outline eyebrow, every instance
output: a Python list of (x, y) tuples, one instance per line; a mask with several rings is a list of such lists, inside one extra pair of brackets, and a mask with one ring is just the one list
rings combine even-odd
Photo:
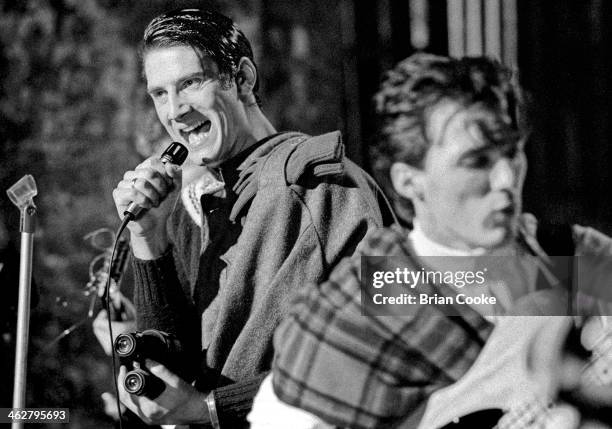
[(491, 150), (495, 150), (499, 148), (500, 147), (490, 143), (478, 147), (469, 149), (464, 152), (460, 157), (461, 158), (465, 158), (475, 156), (479, 156), (487, 153), (491, 151)]
[(502, 150), (502, 151), (516, 148), (520, 150), (522, 140), (518, 140), (514, 141), (509, 141), (505, 143), (501, 144), (496, 144), (490, 141), (480, 146), (466, 150), (462, 155), (461, 153), (460, 159), (471, 157), (475, 157), (486, 154), (493, 150)]

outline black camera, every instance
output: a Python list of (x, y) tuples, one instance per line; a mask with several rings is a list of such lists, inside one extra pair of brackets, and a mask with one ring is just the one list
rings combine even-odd
[(153, 399), (161, 394), (165, 388), (165, 383), (150, 373), (145, 366), (145, 361), (148, 357), (162, 364), (182, 378), (186, 378), (184, 361), (187, 361), (183, 347), (175, 336), (161, 331), (151, 329), (140, 332), (126, 333), (118, 335), (114, 343), (114, 349), (122, 364), (134, 368), (127, 373), (123, 383), (126, 391), (132, 394), (149, 397)]

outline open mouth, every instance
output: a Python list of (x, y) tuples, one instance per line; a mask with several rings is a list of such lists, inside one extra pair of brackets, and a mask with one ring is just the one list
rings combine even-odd
[(513, 218), (515, 214), (515, 208), (513, 204), (492, 211), (488, 217), (488, 221), (493, 225), (497, 225), (501, 223), (505, 224)]
[(509, 216), (514, 214), (515, 213), (515, 209), (514, 205), (510, 204), (498, 210), (498, 212)]
[(198, 145), (203, 143), (209, 132), (211, 130), (212, 124), (210, 120), (204, 120), (196, 123), (182, 130), (181, 129), (181, 134), (189, 143), (189, 145), (193, 146)]

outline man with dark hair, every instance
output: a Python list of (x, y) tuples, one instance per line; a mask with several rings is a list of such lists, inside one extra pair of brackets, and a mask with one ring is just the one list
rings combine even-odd
[[(132, 201), (149, 210), (128, 225), (135, 262), (135, 299), (138, 329), (153, 328), (176, 335), (186, 349), (200, 352), (195, 388), (155, 361), (148, 364), (150, 371), (167, 383), (164, 392), (154, 400), (121, 392), (122, 401), (147, 422), (177, 424), (210, 423), (215, 427), (242, 427), (258, 385), (272, 363), (272, 333), (285, 314), (293, 294), (309, 282), (321, 282), (342, 257), (351, 255), (368, 230), (383, 223), (378, 205), (379, 191), (373, 180), (344, 156), (339, 132), (313, 137), (296, 132), (277, 132), (259, 108), (257, 70), (248, 40), (229, 18), (209, 10), (188, 9), (164, 14), (151, 21), (145, 32), (142, 58), (147, 87), (160, 120), (173, 140), (187, 144), (190, 161), (209, 167), (215, 174), (190, 182), (181, 193), (181, 168), (152, 158), (126, 173), (112, 194), (120, 217)], [(125, 367), (120, 371), (120, 382), (125, 374)]]
[[(453, 101), (459, 115), (461, 106), (477, 105), (490, 109), (497, 109), (494, 115), (489, 115), (488, 121), (503, 121), (508, 125), (499, 131), (509, 134), (492, 141), (501, 144), (514, 140), (520, 143), (517, 162), (523, 162), (522, 142), (518, 139), (526, 134), (523, 124), (518, 124), (517, 109), (517, 95), (512, 85), (510, 71), (496, 63), (484, 58), (466, 58), (453, 62), (442, 58), (424, 54), (415, 56), (398, 64), (394, 69), (390, 70), (375, 97), (379, 126), (377, 145), (372, 149), (376, 176), (385, 191), (391, 198), (404, 223), (411, 224), (414, 216), (414, 204), (412, 198), (402, 194), (401, 188), (395, 187), (393, 181), (396, 176), (391, 169), (400, 168), (399, 159), (406, 165), (419, 169), (423, 168), (427, 153), (432, 145), (440, 142), (432, 139), (431, 130), (426, 129), (432, 109), (439, 106), (441, 102)], [(439, 131), (444, 131), (452, 118), (451, 114), (444, 124), (440, 124)], [(460, 225), (464, 222), (453, 219), (446, 222)], [(517, 188), (514, 192), (520, 196), (521, 188)], [(471, 218), (473, 213), (469, 210), (465, 213)], [(520, 198), (513, 196), (514, 200), (520, 204)], [(522, 186), (522, 176), (517, 185)], [(478, 122), (487, 120), (483, 117)]]
[[(538, 314), (525, 297), (541, 297), (548, 310), (558, 310), (559, 280), (547, 254), (600, 256), (603, 262), (612, 254), (612, 239), (594, 230), (575, 225), (555, 234), (545, 249), (541, 240), (543, 229), (533, 216), (521, 212), (521, 193), (527, 164), (523, 148), (526, 133), (516, 117), (518, 93), (512, 85), (510, 71), (494, 60), (483, 58), (448, 58), (419, 53), (399, 63), (388, 74), (375, 98), (380, 124), (375, 166), (409, 229), (378, 229), (368, 234), (355, 255), (337, 266), (326, 283), (301, 290), (293, 308), (276, 332), (272, 384), (265, 380), (250, 417), (254, 429), (276, 427), (263, 414), (289, 416), (293, 410), (306, 425), (291, 425), (294, 429), (327, 427), (322, 423), (351, 428), (416, 427), (431, 394), (460, 380), (472, 366), (494, 329), (509, 314)], [(383, 318), (375, 305), (365, 305), (369, 299), (362, 283), (364, 256), (385, 256), (375, 269), (393, 274), (399, 266), (415, 272), (446, 272), (485, 259), (500, 263), (486, 272), (485, 281), (476, 289), (451, 284), (448, 280), (418, 283), (415, 290), (427, 297), (427, 304), (420, 301), (397, 306), (389, 305)], [(389, 283), (408, 294), (413, 290), (394, 279)], [(533, 423), (538, 429), (549, 416), (545, 413)], [(555, 292), (548, 294), (531, 294), (543, 286)], [(459, 293), (471, 299), (472, 304), (460, 305)], [(493, 299), (477, 304), (477, 294)], [(473, 427), (492, 427), (479, 420)], [(446, 406), (450, 414), (457, 403)], [(581, 308), (587, 314), (593, 308)], [(517, 418), (507, 414), (504, 419)]]

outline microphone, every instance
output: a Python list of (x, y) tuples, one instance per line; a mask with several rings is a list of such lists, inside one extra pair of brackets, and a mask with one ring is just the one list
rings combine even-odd
[[(160, 159), (163, 164), (169, 163), (181, 166), (186, 159), (188, 154), (188, 151), (186, 147), (180, 143), (176, 142), (172, 142), (161, 155)], [(132, 220), (139, 216), (145, 209), (144, 209), (136, 203), (132, 201), (124, 212), (124, 216), (128, 217)]]
[(29, 205), (33, 205), (33, 199), (37, 194), (37, 187), (33, 175), (28, 174), (24, 176), (7, 190), (8, 195), (10, 200), (21, 210)]

